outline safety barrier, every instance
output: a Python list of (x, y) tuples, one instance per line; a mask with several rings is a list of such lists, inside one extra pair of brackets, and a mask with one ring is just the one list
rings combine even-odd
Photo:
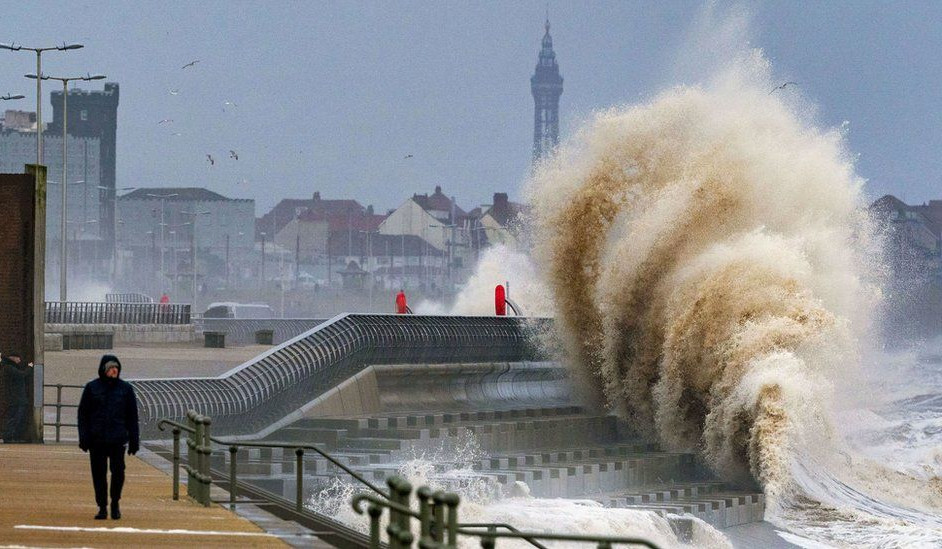
[[(400, 477), (392, 477), (386, 480), (391, 492), (389, 498), (381, 498), (371, 494), (362, 493), (354, 496), (351, 505), (358, 514), (364, 514), (363, 502), (370, 503), (365, 511), (370, 519), (370, 548), (377, 549), (381, 547), (380, 527), (383, 510), (388, 508), (389, 518), (386, 530), (389, 549), (403, 549), (411, 547), (415, 540), (410, 523), (414, 519), (420, 522), (418, 547), (427, 548), (458, 549), (458, 535), (478, 537), (482, 548), (493, 549), (498, 538), (522, 539), (537, 547), (545, 547), (536, 540), (594, 543), (598, 549), (610, 549), (615, 545), (633, 545), (656, 549), (656, 544), (642, 538), (567, 534), (556, 534), (520, 531), (506, 525), (490, 524), (460, 524), (458, 518), (460, 498), (457, 494), (438, 491), (433, 493), (428, 487), (421, 487), (416, 492), (419, 505), (419, 511), (412, 510), (410, 499), (412, 485)], [(507, 532), (497, 532), (500, 526), (507, 528)]]
[(56, 411), (55, 422), (44, 422), (43, 425), (55, 428), (55, 442), (61, 442), (60, 433), (62, 427), (66, 427), (77, 428), (77, 423), (62, 423), (62, 408), (77, 409), (79, 404), (62, 403), (62, 389), (84, 389), (84, 385), (58, 384), (44, 384), (43, 388), (55, 388), (56, 392), (55, 403), (45, 403), (43, 407), (50, 408), (55, 408)]
[(294, 420), (289, 416), (322, 394), (370, 365), (379, 364), (430, 364), (476, 362), (517, 362), (540, 359), (539, 352), (531, 340), (532, 330), (544, 330), (550, 325), (548, 319), (528, 319), (509, 317), (450, 317), (407, 315), (371, 315), (345, 314), (337, 317), (253, 359), (218, 377), (134, 380), (132, 384), (137, 392), (143, 427), (151, 432), (160, 418), (182, 421), (190, 409), (200, 409), (213, 416), (217, 431), (230, 435), (247, 435)]
[(45, 306), (45, 323), (54, 324), (190, 324), (190, 304), (184, 304), (81, 302), (68, 302), (46, 301)]
[(419, 547), (457, 548), (457, 535), (481, 537), (481, 547), (493, 548), (496, 538), (514, 538), (524, 540), (537, 549), (548, 549), (537, 540), (596, 542), (598, 549), (609, 549), (615, 544), (632, 544), (657, 549), (653, 543), (639, 538), (592, 536), (523, 532), (508, 524), (500, 523), (459, 523), (458, 518), (459, 495), (439, 491), (434, 493), (426, 487), (418, 488), (419, 512), (414, 511), (410, 505), (411, 484), (398, 476), (387, 479), (388, 491), (378, 487), (325, 451), (312, 445), (237, 441), (229, 441), (211, 436), (212, 419), (191, 409), (186, 415), (186, 425), (164, 418), (157, 423), (160, 431), (169, 426), (173, 435), (172, 472), (172, 499), (179, 500), (180, 471), (182, 460), (180, 439), (182, 432), (186, 433), (187, 456), (182, 468), (187, 474), (187, 495), (206, 507), (213, 503), (210, 496), (213, 479), (211, 465), (212, 443), (228, 448), (229, 460), (228, 483), (229, 499), (227, 503), (232, 510), (240, 503), (258, 504), (259, 500), (239, 500), (238, 453), (242, 447), (293, 449), (295, 454), (296, 496), (294, 503), (296, 513), (304, 512), (304, 455), (307, 450), (315, 452), (349, 475), (370, 492), (357, 494), (351, 502), (355, 512), (363, 514), (362, 502), (369, 502), (367, 513), (370, 518), (370, 548), (381, 548), (380, 522), (383, 509), (389, 509), (390, 515), (387, 531), (390, 549), (411, 547), (413, 539), (409, 522), (412, 518), (419, 520), (421, 536)]

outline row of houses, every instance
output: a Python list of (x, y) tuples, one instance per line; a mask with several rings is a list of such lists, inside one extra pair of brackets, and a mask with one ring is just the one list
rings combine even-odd
[(381, 214), (353, 199), (326, 199), (316, 192), (309, 198), (284, 198), (260, 218), (255, 218), (254, 200), (229, 198), (203, 188), (139, 188), (117, 198), (118, 272), (121, 279), (138, 287), (153, 286), (153, 276), (174, 284), (198, 283), (230, 286), (274, 281), (332, 287), (362, 288), (368, 286), (397, 287), (449, 292), (467, 277), (482, 249), (497, 243), (514, 244), (518, 238), (523, 205), (509, 201), (506, 193), (494, 193), (492, 203), (466, 211), (437, 186), (433, 193), (415, 194), (396, 208)]

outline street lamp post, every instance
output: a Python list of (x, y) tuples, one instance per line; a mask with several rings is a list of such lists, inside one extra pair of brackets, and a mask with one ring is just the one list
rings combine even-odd
[(197, 220), (199, 215), (210, 215), (211, 211), (205, 210), (203, 211), (181, 211), (180, 213), (184, 215), (192, 215), (192, 243), (191, 247), (192, 271), (192, 290), (193, 298), (191, 306), (196, 308), (197, 292), (197, 248), (198, 244), (196, 235), (197, 231)]
[[(0, 43), (0, 49), (5, 49), (13, 51), (19, 51), (21, 50), (32, 51), (36, 53), (36, 74), (41, 76), (41, 54), (45, 51), (57, 50), (61, 51), (79, 49), (85, 47), (81, 44), (76, 43), (68, 44), (64, 43), (60, 46), (41, 48), (36, 48), (19, 45), (14, 43), (10, 44)], [(36, 114), (37, 124), (37, 164), (42, 166), (42, 128), (41, 105), (42, 101), (41, 84), (41, 80), (36, 78), (37, 88), (37, 110)]]
[(161, 276), (165, 276), (164, 269), (165, 235), (165, 229), (166, 225), (165, 218), (165, 199), (172, 198), (178, 196), (178, 193), (158, 194), (147, 193), (146, 196), (160, 199), (161, 209), (161, 231), (160, 270)]
[[(119, 189), (114, 189), (111, 200), (113, 204), (112, 209), (113, 225), (113, 248), (111, 280), (113, 290), (117, 283), (118, 258), (117, 254), (118, 250), (117, 240), (119, 219), (117, 213), (117, 191), (133, 191), (137, 187), (123, 187)], [(111, 189), (106, 186), (98, 185), (97, 188), (99, 191), (110, 191)], [(99, 192), (99, 197), (101, 197), (101, 192)]]
[[(58, 77), (43, 75), (40, 71), (35, 74), (26, 74), (27, 78), (35, 79), (37, 83), (43, 80), (57, 80), (62, 82), (63, 86), (62, 160), (61, 210), (60, 221), (60, 301), (67, 302), (67, 232), (66, 228), (67, 218), (67, 112), (68, 82), (76, 80), (88, 81), (106, 79), (105, 75), (90, 75), (74, 77)], [(39, 71), (39, 65), (36, 70)], [(37, 121), (39, 116), (37, 112)]]

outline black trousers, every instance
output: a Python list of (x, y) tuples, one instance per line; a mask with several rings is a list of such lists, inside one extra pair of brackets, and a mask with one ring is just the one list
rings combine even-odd
[(108, 492), (107, 472), (110, 467), (111, 481), (110, 494), (112, 503), (120, 500), (125, 477), (125, 453), (126, 447), (122, 445), (96, 445), (89, 449), (92, 476), (96, 502), (99, 507), (105, 507), (108, 503)]
[(2, 437), (5, 442), (25, 442), (26, 426), (29, 406), (28, 403), (13, 403), (8, 406), (6, 420)]

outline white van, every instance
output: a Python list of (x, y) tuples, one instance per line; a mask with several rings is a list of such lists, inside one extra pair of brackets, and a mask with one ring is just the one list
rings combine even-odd
[(256, 303), (248, 304), (232, 302), (216, 302), (209, 305), (202, 317), (207, 318), (255, 319), (265, 319), (274, 318), (271, 308), (266, 304), (258, 304)]

